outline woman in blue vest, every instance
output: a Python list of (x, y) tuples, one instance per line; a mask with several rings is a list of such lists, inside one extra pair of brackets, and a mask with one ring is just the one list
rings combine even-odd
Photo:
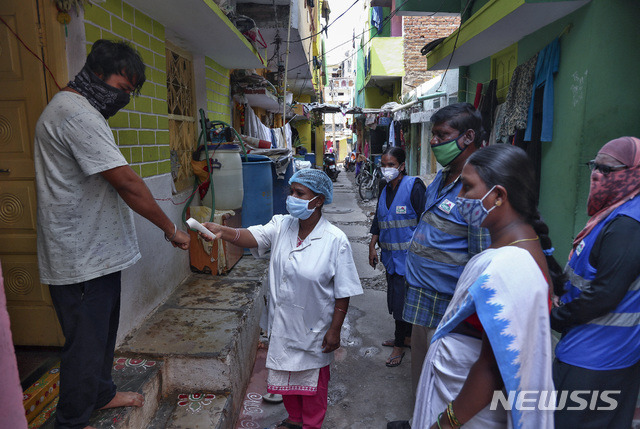
[[(563, 305), (552, 310), (551, 327), (563, 334), (556, 350), (556, 359), (554, 363), (554, 382), (559, 395), (566, 390), (569, 397), (565, 406), (557, 410), (555, 417), (556, 428), (631, 428), (640, 387), (640, 140), (633, 137), (621, 137), (607, 143), (588, 164), (592, 172), (587, 208), (590, 219), (574, 241), (569, 263), (565, 269), (568, 278), (561, 300)], [(574, 392), (590, 404), (581, 410), (572, 398)]]
[(375, 246), (377, 242), (381, 250), (381, 259), (386, 270), (387, 284), (387, 303), (389, 312), (395, 318), (395, 328), (394, 339), (383, 342), (383, 346), (394, 347), (385, 364), (389, 367), (396, 367), (401, 363), (405, 353), (404, 348), (410, 346), (411, 324), (402, 320), (405, 291), (405, 260), (413, 232), (424, 209), (426, 198), (426, 187), (419, 178), (406, 176), (405, 163), (406, 153), (401, 147), (391, 147), (385, 151), (381, 158), (382, 172), (387, 183), (380, 195), (375, 216), (370, 231), (372, 235), (369, 247), (369, 264), (375, 268), (378, 258)]

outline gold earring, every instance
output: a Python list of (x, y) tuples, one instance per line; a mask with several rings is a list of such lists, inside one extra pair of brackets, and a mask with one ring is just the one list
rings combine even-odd
[(497, 199), (499, 200), (496, 200), (495, 205), (497, 206), (501, 206), (502, 202), (501, 199)]

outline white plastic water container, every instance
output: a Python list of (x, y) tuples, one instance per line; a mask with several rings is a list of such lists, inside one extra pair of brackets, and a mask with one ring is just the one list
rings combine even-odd
[[(209, 144), (207, 148), (210, 160), (213, 167), (211, 175), (215, 194), (215, 210), (233, 210), (241, 208), (244, 195), (243, 179), (241, 158), (239, 146), (234, 144)], [(212, 207), (212, 201), (211, 192), (209, 191), (202, 200), (202, 204), (210, 208)], [(205, 160), (205, 151), (201, 151), (201, 160)]]

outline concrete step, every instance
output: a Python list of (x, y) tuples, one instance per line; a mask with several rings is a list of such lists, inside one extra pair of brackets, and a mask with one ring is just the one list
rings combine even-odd
[(245, 388), (248, 383), (255, 358), (260, 328), (259, 321), (264, 302), (262, 296), (262, 283), (266, 281), (268, 261), (244, 256), (227, 276), (213, 276), (205, 274), (191, 274), (144, 324), (119, 347), (118, 352), (127, 356), (163, 361), (162, 380), (162, 398), (174, 398), (179, 394), (210, 392), (225, 392), (229, 404), (224, 407), (228, 411), (221, 428), (230, 428), (239, 413)]
[[(133, 407), (108, 409), (94, 412), (90, 420), (90, 425), (97, 428), (130, 429), (137, 429), (146, 428), (156, 412), (160, 399), (162, 362), (140, 358), (115, 357), (112, 372), (112, 378), (120, 391), (136, 391), (142, 393), (145, 397), (145, 403), (143, 407), (137, 408)], [(40, 413), (40, 415), (30, 422), (29, 428), (53, 429), (55, 417), (55, 406), (57, 402), (57, 396), (54, 401)]]
[[(244, 256), (228, 275), (191, 274), (175, 291), (145, 322), (138, 330), (128, 337), (118, 349), (113, 369), (113, 379), (120, 391), (137, 391), (145, 395), (145, 405), (139, 409), (132, 407), (98, 411), (91, 416), (90, 424), (96, 428), (137, 429), (150, 427), (161, 428), (208, 428), (231, 429), (240, 412), (245, 389), (251, 376), (260, 332), (259, 321), (264, 302), (262, 296), (262, 285), (266, 280), (268, 261)], [(44, 408), (34, 428), (53, 429), (55, 401)]]
[(194, 393), (173, 394), (162, 400), (154, 418), (148, 425), (148, 429), (223, 429), (231, 427), (231, 417), (232, 399), (230, 395), (223, 393), (222, 394), (200, 392)]

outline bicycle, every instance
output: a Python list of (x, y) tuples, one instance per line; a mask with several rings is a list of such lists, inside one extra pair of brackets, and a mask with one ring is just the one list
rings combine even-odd
[(376, 165), (373, 168), (373, 172), (370, 172), (367, 170), (362, 171), (360, 175), (362, 176), (359, 186), (358, 191), (360, 196), (362, 200), (369, 200), (373, 199), (378, 198), (380, 190), (380, 186), (382, 179), (382, 173), (380, 167)]

